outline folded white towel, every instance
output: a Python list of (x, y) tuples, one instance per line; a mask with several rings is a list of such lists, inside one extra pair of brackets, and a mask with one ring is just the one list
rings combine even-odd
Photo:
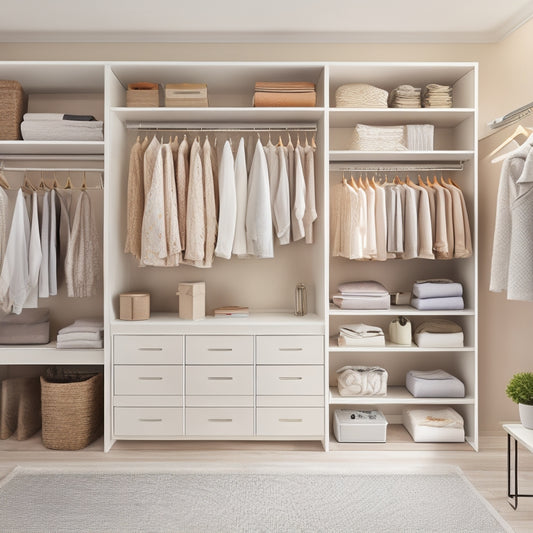
[(103, 330), (97, 331), (73, 332), (61, 333), (63, 334), (58, 334), (57, 338), (58, 342), (60, 341), (63, 343), (71, 341), (84, 340), (102, 340)]
[(30, 120), (21, 122), (21, 132), (23, 139), (29, 141), (46, 141), (50, 140), (59, 141), (103, 141), (103, 122), (99, 121), (76, 121), (54, 120)]
[(62, 113), (25, 113), (23, 117), (23, 121), (34, 121), (38, 120), (41, 121), (43, 120), (48, 121), (63, 120), (64, 114)]
[(58, 331), (58, 336), (61, 335), (71, 333), (82, 333), (86, 332), (91, 333), (101, 333), (104, 327), (102, 321), (97, 319), (79, 319), (72, 324)]
[(62, 342), (58, 340), (57, 345), (57, 349), (73, 349), (86, 348), (99, 349), (103, 348), (103, 340), (74, 340), (70, 341)]

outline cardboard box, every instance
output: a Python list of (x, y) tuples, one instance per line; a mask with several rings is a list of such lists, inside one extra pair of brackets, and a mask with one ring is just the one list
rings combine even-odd
[(150, 318), (150, 293), (124, 293), (120, 295), (120, 320), (146, 320)]
[(386, 442), (387, 421), (382, 412), (375, 410), (361, 410), (337, 409), (334, 414), (333, 428), (335, 436), (338, 442)]
[(179, 318), (187, 320), (197, 320), (205, 318), (205, 282), (191, 282), (189, 283), (179, 283), (177, 295), (179, 296)]

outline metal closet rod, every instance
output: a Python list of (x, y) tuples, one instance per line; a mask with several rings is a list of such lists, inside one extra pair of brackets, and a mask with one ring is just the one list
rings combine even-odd
[(8, 167), (0, 166), (0, 170), (7, 171), (32, 172), (83, 172), (102, 173), (105, 171), (102, 169), (88, 168), (60, 168), (38, 167)]
[(234, 125), (229, 126), (215, 125), (209, 125), (205, 124), (201, 126), (197, 124), (169, 123), (141, 123), (128, 121), (126, 124), (127, 129), (134, 129), (146, 131), (193, 131), (222, 132), (260, 132), (283, 131), (302, 131), (317, 132), (317, 126), (308, 124), (285, 124), (279, 125), (275, 124), (263, 125), (255, 127), (251, 127), (248, 125)]
[(349, 172), (353, 171), (362, 172), (423, 172), (446, 171), (462, 171), (464, 168), (463, 164), (458, 164), (454, 165), (422, 165), (418, 166), (412, 165), (400, 166), (396, 165), (386, 166), (381, 165), (377, 166), (368, 165), (330, 166), (330, 171), (339, 172)]

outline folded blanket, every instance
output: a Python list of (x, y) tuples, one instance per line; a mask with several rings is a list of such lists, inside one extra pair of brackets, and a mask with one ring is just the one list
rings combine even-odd
[(86, 340), (101, 340), (103, 333), (102, 329), (97, 331), (74, 332), (70, 332), (58, 334), (57, 339), (58, 343), (60, 340), (63, 344), (69, 341)]
[(420, 409), (408, 409), (404, 411), (404, 417), (409, 416), (414, 421), (415, 425), (434, 427), (463, 428), (464, 424), (463, 418), (453, 408), (433, 408), (427, 407)]
[(21, 122), (21, 131), (23, 139), (29, 141), (46, 141), (50, 140), (61, 141), (103, 141), (103, 122), (99, 121), (82, 121), (60, 120), (30, 120)]
[(417, 281), (414, 283), (412, 292), (414, 297), (424, 299), (431, 298), (454, 297), (458, 297), (463, 295), (463, 289), (461, 284), (445, 279), (425, 280)]
[(368, 347), (385, 346), (385, 335), (371, 337), (359, 338), (355, 338), (342, 335), (344, 334), (339, 334), (338, 341), (338, 346), (351, 346)]
[(342, 396), (384, 396), (387, 392), (387, 382), (388, 374), (386, 370), (380, 367), (352, 366), (345, 366), (337, 370), (337, 379), (339, 394)]
[(333, 296), (333, 303), (342, 309), (366, 310), (381, 309), (390, 309), (390, 297), (388, 293), (380, 296), (358, 296), (337, 294)]
[(353, 282), (348, 282), (340, 284), (338, 288), (339, 292), (343, 295), (370, 296), (378, 296), (389, 295), (389, 293), (385, 287), (380, 283), (376, 281), (355, 281)]
[(99, 349), (103, 348), (103, 340), (76, 340), (61, 342), (58, 338), (57, 345), (57, 349), (71, 349), (86, 348)]
[(428, 348), (439, 347), (464, 347), (464, 335), (460, 325), (452, 321), (445, 319), (432, 319), (421, 324), (416, 328), (414, 336), (415, 343), (420, 347)]
[(103, 330), (103, 321), (96, 319), (79, 319), (72, 324), (58, 331), (58, 336), (60, 335), (72, 333), (82, 333), (86, 332), (91, 333), (101, 333)]
[(462, 297), (444, 297), (440, 298), (425, 298), (427, 299), (413, 298), (411, 300), (411, 306), (412, 306), (420, 310), (460, 310), (464, 309), (464, 301)]
[(415, 397), (437, 398), (440, 397), (465, 397), (465, 386), (459, 379), (445, 371), (440, 370), (423, 371), (411, 370), (407, 372), (406, 379), (406, 389)]
[(91, 115), (79, 115), (56, 113), (25, 113), (23, 117), (23, 121), (33, 121), (37, 120), (42, 121), (68, 120), (73, 121), (96, 121), (95, 117)]

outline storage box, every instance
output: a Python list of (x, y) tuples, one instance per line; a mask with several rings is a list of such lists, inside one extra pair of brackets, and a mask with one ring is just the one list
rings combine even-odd
[(181, 319), (194, 320), (205, 318), (205, 282), (191, 282), (189, 283), (180, 283), (178, 286), (178, 292), (176, 293), (179, 297), (179, 316)]
[(335, 436), (338, 442), (386, 442), (387, 421), (382, 412), (375, 410), (357, 410), (341, 409), (335, 411), (334, 415), (333, 426)]
[(128, 84), (126, 99), (126, 103), (127, 107), (160, 107), (160, 91), (159, 84), (150, 82), (140, 82)]
[(176, 83), (174, 84), (166, 84), (165, 89), (165, 107), (208, 107), (207, 86), (206, 84), (191, 83)]
[(50, 333), (49, 310), (45, 308), (35, 309), (23, 309), (20, 314), (8, 314), (0, 320), (0, 344), (48, 344), (50, 340)]
[(27, 108), (27, 98), (19, 82), (10, 80), (8, 81), (0, 80), (0, 108), (2, 111), (0, 114), (0, 140), (17, 140), (21, 139), (20, 125)]
[(124, 293), (120, 295), (120, 320), (146, 320), (150, 318), (150, 293)]

